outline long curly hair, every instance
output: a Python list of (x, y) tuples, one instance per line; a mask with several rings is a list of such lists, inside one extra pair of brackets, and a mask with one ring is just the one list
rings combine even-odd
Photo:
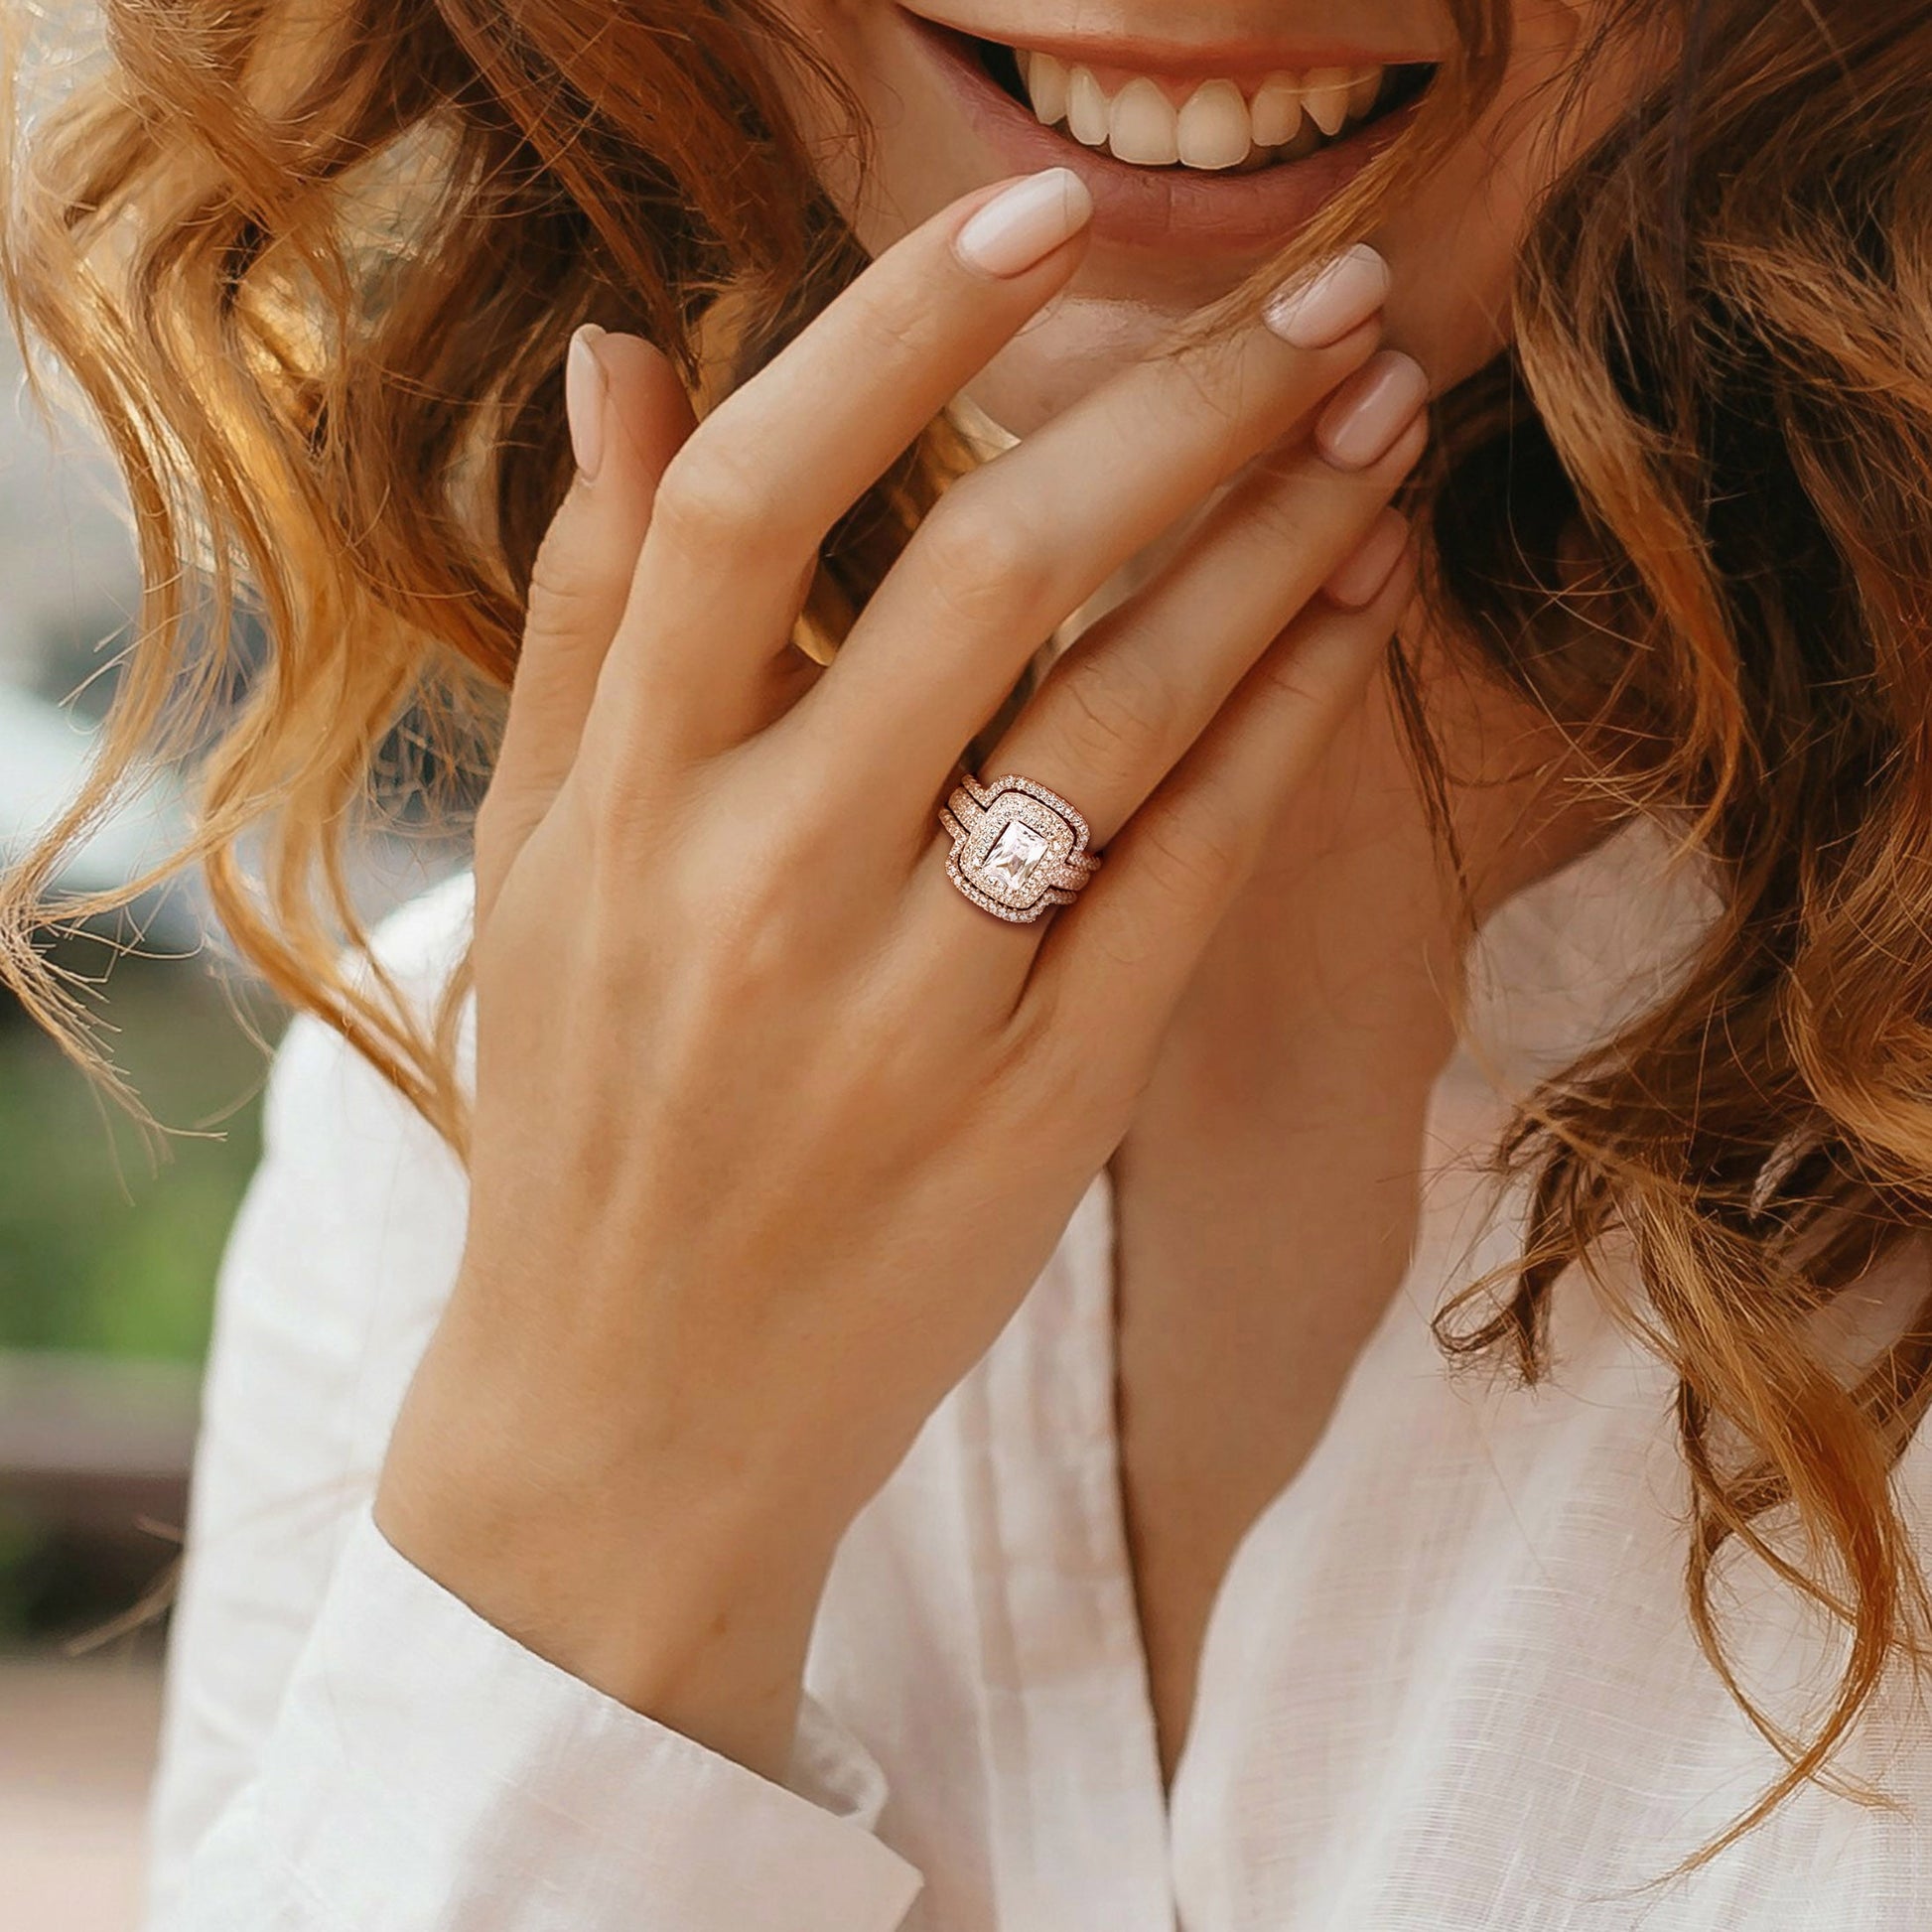
[[(1919, 0), (1614, 0), (1597, 41), (1668, 29), (1669, 70), (1565, 172), (1538, 209), (1517, 276), (1512, 347), (1441, 403), (1430, 467), (1413, 487), (1434, 607), (1480, 664), (1548, 712), (1612, 801), (1684, 813), (1721, 884), (1723, 910), (1668, 997), (1524, 1099), (1495, 1161), (1531, 1183), (1525, 1252), (1442, 1312), (1444, 1345), (1544, 1374), (1553, 1284), (1617, 1229), (1633, 1245), (1640, 1291), (1612, 1303), (1675, 1369), (1692, 1503), (1687, 1591), (1699, 1641), (1786, 1767), (1705, 1858), (1829, 1767), (1894, 1665), (1924, 1661), (1928, 1592), (1889, 1476), (1932, 1392), (1932, 1307), (1855, 1374), (1837, 1367), (1816, 1319), (1862, 1271), (1924, 1223), (1932, 1170), (1932, 7)], [(16, 314), (103, 425), (130, 486), (147, 592), (95, 775), (69, 814), (0, 894), (0, 977), (85, 1062), (99, 1058), (38, 933), (102, 901), (47, 902), (62, 851), (156, 754), (195, 761), (203, 806), (191, 848), (237, 947), (284, 997), (340, 1029), (460, 1148), (464, 1111), (449, 1052), (461, 974), (433, 1027), (345, 961), (362, 939), (344, 854), (384, 764), (404, 757), (444, 774), (486, 767), (538, 539), (568, 481), (558, 351), (582, 319), (646, 335), (707, 404), (763, 364), (864, 266), (863, 250), (817, 182), (773, 74), (790, 63), (867, 133), (857, 102), (766, 0), (105, 0), (106, 52), (41, 112), (13, 114), (2, 269)], [(1361, 233), (1494, 101), (1510, 55), (1509, 0), (1451, 0), (1456, 39), (1410, 130), (1225, 310), (1245, 313), (1281, 273)], [(1712, 1564), (1732, 1541), (1763, 1559), (1849, 1637), (1829, 1709), (1803, 1737), (1779, 1729), (1731, 1671)], [(949, 411), (832, 533), (800, 630), (803, 647), (828, 656), (924, 512), (975, 454)], [(1414, 671), (1397, 647), (1390, 667), (1432, 796), (1443, 784)], [(242, 629), (264, 640), (259, 663), (234, 661)]]

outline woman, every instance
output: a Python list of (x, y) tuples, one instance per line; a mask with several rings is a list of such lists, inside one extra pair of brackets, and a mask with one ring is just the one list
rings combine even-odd
[[(267, 1155), (225, 1265), (156, 1805), (155, 1927), (965, 1928), (1883, 1928), (1932, 1924), (1932, 1746), (1923, 1718), (1927, 1126), (1932, 167), (1923, 115), (1932, 10), (1900, 0), (1146, 4), (346, 0), (329, 9), (120, 0), (108, 74), (28, 132), (10, 258), (25, 317), (69, 362), (129, 467), (153, 590), (109, 760), (132, 757), (225, 668), (196, 653), (246, 586), (271, 653), (209, 753), (205, 857), (240, 946), (302, 1008), (270, 1092)], [(358, 966), (338, 839), (404, 713), (491, 743), (474, 873), (400, 914)], [(58, 1025), (58, 991), (17, 947), (16, 983)], [(215, 622), (189, 620), (182, 564), (212, 581)], [(259, 890), (233, 853), (266, 826)]]

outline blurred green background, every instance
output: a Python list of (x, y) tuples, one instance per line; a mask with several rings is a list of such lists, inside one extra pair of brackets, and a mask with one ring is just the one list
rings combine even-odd
[[(11, 1357), (14, 1413), (0, 1421), (10, 1467), (0, 1474), (0, 1647), (89, 1638), (120, 1618), (166, 1575), (185, 1503), (185, 1459), (192, 1441), (196, 1369), (205, 1350), (219, 1251), (257, 1153), (262, 1060), (205, 962), (123, 958), (107, 983), (115, 1056), (158, 1120), (194, 1133), (144, 1134), (13, 1007), (0, 1014), (0, 1357)], [(159, 1619), (139, 1640), (159, 1642)]]
[[(175, 1133), (148, 1135), (98, 1092), (47, 1036), (11, 1004), (0, 1020), (0, 1349), (48, 1349), (186, 1363), (198, 1362), (206, 1347), (211, 1286), (224, 1234), (258, 1150), (258, 1102), (263, 1060), (207, 963), (124, 956), (102, 991), (113, 1030), (106, 1043), (152, 1113)], [(101, 948), (69, 943), (60, 950), (81, 971), (99, 972)]]

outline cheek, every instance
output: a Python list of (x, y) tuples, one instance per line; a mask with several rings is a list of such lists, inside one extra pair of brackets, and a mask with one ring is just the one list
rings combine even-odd
[(1538, 206), (1568, 164), (1613, 119), (1627, 92), (1618, 76), (1605, 70), (1579, 100), (1571, 98), (1583, 25), (1577, 8), (1550, 0), (1523, 0), (1516, 12), (1511, 69), (1498, 99), (1421, 195), (1391, 215), (1381, 236), (1398, 271), (1387, 314), (1390, 338), (1429, 367), (1439, 390), (1453, 386), (1489, 361), (1510, 340), (1510, 289)]
[(1425, 362), (1440, 392), (1466, 378), (1490, 360), (1509, 341), (1511, 288), (1538, 207), (1569, 164), (1606, 131), (1635, 98), (1643, 82), (1644, 62), (1631, 50), (1592, 57), (1587, 85), (1576, 85), (1587, 21), (1579, 7), (1557, 0), (1522, 0), (1516, 12), (1511, 69), (1499, 97), (1443, 169), (1413, 202), (1392, 213), (1378, 237), (1396, 266), (1396, 283), (1387, 309), (1390, 340)]
[(1493, 358), (1508, 341), (1511, 285), (1518, 256), (1530, 222), (1533, 185), (1507, 167), (1508, 155), (1495, 156), (1466, 145), (1417, 200), (1394, 212), (1377, 236), (1396, 273), (1386, 312), (1388, 340), (1423, 362), (1439, 392), (1455, 385)]

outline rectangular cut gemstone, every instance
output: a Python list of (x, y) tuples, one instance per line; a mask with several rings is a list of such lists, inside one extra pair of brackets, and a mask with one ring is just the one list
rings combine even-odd
[(983, 870), (987, 875), (1013, 889), (1022, 888), (1035, 867), (1048, 849), (1048, 841), (1032, 827), (1019, 820), (1012, 820), (1006, 824), (987, 856)]

